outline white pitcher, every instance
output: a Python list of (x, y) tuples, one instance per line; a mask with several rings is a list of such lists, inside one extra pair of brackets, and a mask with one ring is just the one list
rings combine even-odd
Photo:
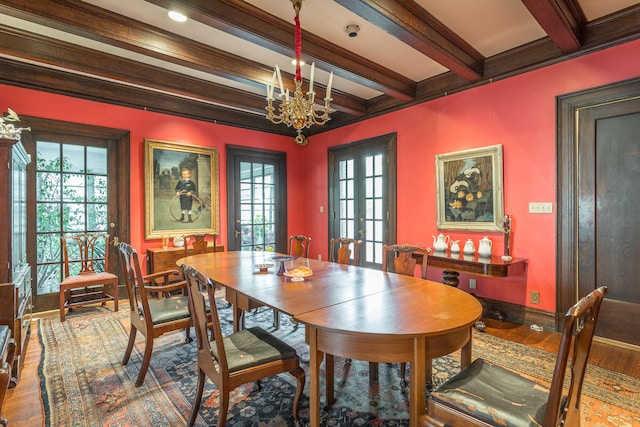
[(492, 242), (489, 238), (485, 236), (484, 238), (479, 241), (479, 245), (478, 252), (479, 256), (484, 257), (490, 257), (492, 252)]
[(456, 254), (460, 252), (459, 240), (457, 240), (451, 242), (451, 247), (450, 249), (451, 253), (455, 253)]
[(471, 255), (475, 253), (475, 247), (472, 239), (468, 239), (465, 244), (463, 250), (464, 254)]

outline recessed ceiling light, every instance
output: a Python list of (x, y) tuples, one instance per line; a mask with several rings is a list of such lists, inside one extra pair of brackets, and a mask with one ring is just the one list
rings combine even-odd
[(185, 22), (187, 19), (188, 18), (184, 15), (176, 11), (169, 11), (168, 14), (169, 17), (175, 21), (180, 22)]

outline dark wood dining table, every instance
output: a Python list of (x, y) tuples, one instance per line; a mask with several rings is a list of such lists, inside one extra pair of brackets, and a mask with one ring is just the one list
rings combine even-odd
[[(320, 365), (326, 353), (327, 357), (326, 398), (330, 403), (333, 395), (333, 367), (328, 364), (336, 356), (373, 362), (410, 362), (410, 426), (417, 426), (419, 417), (426, 412), (426, 375), (425, 360), (447, 355), (461, 348), (461, 365), (466, 367), (471, 362), (472, 339), (472, 326), (481, 317), (482, 305), (472, 296), (461, 290), (429, 280), (366, 268), (301, 258), (284, 262), (287, 270), (302, 266), (309, 267), (314, 273), (303, 281), (294, 281), (289, 277), (276, 274), (278, 264), (270, 260), (276, 253), (241, 251), (200, 254), (179, 259), (176, 263), (192, 266), (225, 288), (225, 297), (235, 306), (234, 328), (238, 327), (243, 312), (255, 306), (266, 305), (289, 315), (305, 326), (306, 337), (310, 347), (310, 426), (317, 427), (320, 422)], [(266, 272), (261, 272), (255, 265), (267, 263), (276, 264)]]

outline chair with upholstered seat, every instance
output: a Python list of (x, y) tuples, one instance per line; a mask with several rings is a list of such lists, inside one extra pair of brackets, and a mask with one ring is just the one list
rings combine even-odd
[[(586, 367), (601, 303), (607, 291), (607, 287), (600, 287), (583, 298), (570, 308), (564, 317), (563, 330), (550, 389), (543, 384), (480, 358), (476, 360), (431, 393), (428, 403), (428, 412), (431, 417), (453, 426), (537, 426), (554, 427), (559, 426), (572, 427), (580, 425), (580, 398)], [(567, 396), (563, 396), (563, 390), (565, 377), (569, 379)]]
[[(62, 253), (64, 278), (60, 284), (59, 299), (60, 319), (64, 323), (66, 309), (70, 311), (75, 307), (91, 304), (100, 303), (104, 306), (107, 301), (114, 301), (114, 311), (118, 311), (118, 277), (108, 271), (108, 261), (109, 235), (105, 233), (80, 233), (61, 236), (61, 249)], [(111, 287), (111, 294), (108, 293), (108, 287)], [(69, 242), (74, 242), (70, 246)]]
[[(207, 376), (219, 390), (219, 409), (217, 425), (224, 427), (229, 407), (231, 391), (246, 383), (288, 372), (296, 379), (297, 384), (295, 396), (293, 400), (293, 418), (298, 422), (298, 409), (305, 382), (305, 372), (300, 366), (298, 356), (294, 348), (259, 327), (248, 328), (227, 336), (223, 336), (215, 300), (215, 288), (209, 279), (193, 268), (182, 265), (182, 269), (188, 284), (189, 301), (196, 331), (197, 347), (197, 365), (198, 377), (196, 393), (188, 425), (193, 426), (197, 417)], [(212, 340), (207, 334), (212, 329)]]
[(145, 338), (144, 352), (140, 371), (135, 383), (136, 388), (143, 384), (153, 351), (154, 339), (169, 332), (180, 330), (186, 330), (186, 341), (191, 342), (190, 334), (191, 318), (186, 292), (182, 295), (171, 295), (176, 291), (184, 291), (186, 287), (186, 281), (175, 282), (176, 278), (180, 276), (181, 272), (177, 270), (171, 270), (145, 275), (141, 272), (137, 251), (129, 244), (121, 241), (119, 248), (122, 265), (130, 303), (130, 331), (128, 344), (122, 361), (123, 365), (127, 365), (135, 343), (137, 332), (141, 333)]
[[(330, 262), (335, 262), (348, 265), (349, 264), (358, 265), (359, 261), (359, 250), (362, 240), (357, 240), (350, 238), (332, 238), (330, 241), (330, 247), (329, 258)], [(351, 248), (353, 245), (353, 251)]]
[(289, 255), (297, 257), (303, 257), (308, 258), (311, 239), (310, 237), (302, 235), (289, 236)]

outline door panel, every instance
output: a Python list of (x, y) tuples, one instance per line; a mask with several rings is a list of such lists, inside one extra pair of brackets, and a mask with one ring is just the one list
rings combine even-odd
[(118, 274), (120, 265), (114, 243), (129, 238), (129, 132), (121, 130), (34, 118), (23, 119), (33, 129), (23, 137), (25, 147), (34, 161), (28, 166), (28, 201), (27, 206), (29, 217), (36, 220), (29, 222), (28, 235), (29, 248), (27, 254), (32, 270), (35, 312), (58, 307), (59, 284), (62, 279), (62, 259), (60, 238), (63, 234), (89, 232), (107, 232), (110, 236), (110, 245), (98, 249), (107, 252), (110, 273)]
[(637, 329), (637, 320), (640, 315), (640, 287), (636, 285), (640, 272), (640, 224), (640, 198), (635, 196), (640, 177), (640, 100), (604, 104), (580, 111), (578, 122), (578, 168), (580, 175), (578, 190), (578, 295), (585, 295), (598, 286), (607, 285), (609, 290), (599, 318), (598, 334), (607, 338), (640, 345), (640, 333)]
[(339, 147), (335, 147), (329, 150), (329, 195), (330, 207), (329, 238), (351, 238), (364, 241), (360, 248), (359, 265), (376, 268), (381, 266), (383, 244), (395, 243), (395, 190), (395, 133)]
[(273, 251), (287, 253), (286, 233), (287, 229), (286, 202), (286, 153), (227, 146), (227, 150), (228, 236), (228, 250), (258, 250)]

